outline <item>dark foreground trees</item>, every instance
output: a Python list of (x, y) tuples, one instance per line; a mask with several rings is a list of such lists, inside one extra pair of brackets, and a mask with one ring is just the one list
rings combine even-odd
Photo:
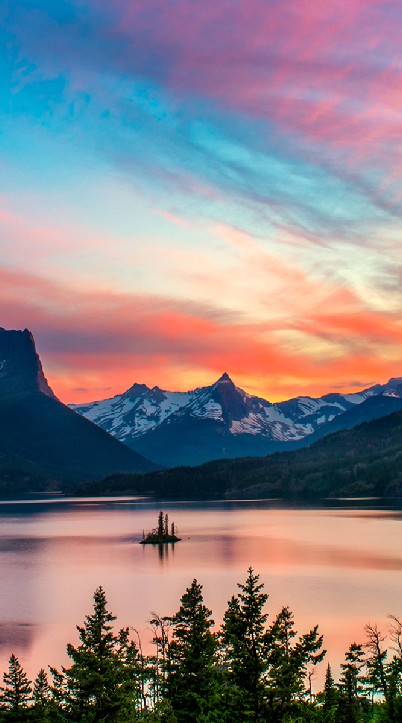
[(293, 615), (287, 606), (283, 608), (267, 630), (266, 625), (268, 616), (264, 609), (268, 596), (263, 591), (263, 585), (259, 583), (259, 578), (250, 567), (245, 583), (238, 585), (240, 592), (230, 600), (222, 625), (221, 643), (226, 669), (226, 678), (231, 687), (232, 713), (233, 719), (242, 720), (281, 721), (288, 717), (301, 714), (306, 693), (307, 670), (308, 666), (312, 668), (323, 659), (326, 651), (322, 651), (322, 637), (318, 635), (318, 627), (299, 637), (294, 628)]
[(63, 667), (61, 672), (51, 668), (55, 681), (53, 688), (54, 696), (68, 720), (86, 723), (97, 723), (103, 721), (124, 721), (134, 720), (137, 708), (141, 708), (141, 694), (138, 653), (136, 646), (130, 638), (128, 629), (122, 629), (115, 635), (112, 624), (115, 618), (107, 609), (106, 596), (101, 586), (95, 591), (93, 615), (87, 615), (83, 627), (77, 626), (80, 640), (78, 647), (68, 644), (67, 652), (73, 663), (69, 668)]
[(365, 645), (352, 644), (346, 653), (339, 682), (335, 681), (330, 665), (327, 665), (323, 690), (315, 696), (312, 685), (315, 667), (325, 656), (317, 626), (300, 636), (296, 631), (292, 612), (285, 606), (270, 623), (265, 607), (268, 598), (258, 577), (250, 567), (244, 583), (238, 585), (238, 593), (230, 599), (220, 630), (215, 631), (211, 612), (204, 603), (201, 585), (195, 579), (183, 595), (177, 613), (170, 617), (154, 616), (152, 622), (154, 652), (148, 656), (143, 653), (139, 636), (133, 628), (114, 629), (115, 618), (108, 609), (105, 593), (101, 587), (95, 591), (93, 611), (78, 628), (79, 645), (68, 644), (66, 651), (72, 663), (59, 670), (50, 667), (51, 677), (42, 668), (32, 685), (15, 654), (11, 656), (0, 693), (0, 721), (51, 723), (62, 721), (74, 723), (248, 723), (252, 721), (272, 723), (395, 723), (402, 720), (402, 625), (398, 618), (392, 618), (388, 648), (385, 637), (375, 626), (367, 625)]
[(213, 709), (213, 702), (217, 663), (217, 647), (216, 636), (211, 632), (211, 628), (214, 624), (211, 611), (204, 605), (202, 593), (202, 586), (194, 579), (191, 585), (182, 596), (179, 610), (171, 619), (172, 638), (168, 650), (168, 665), (165, 692), (165, 696), (171, 705), (179, 723), (200, 718), (203, 713), (207, 713)]
[(0, 688), (1, 694), (2, 705), (15, 715), (25, 709), (32, 696), (31, 684), (22, 668), (18, 659), (13, 653), (9, 660), (9, 671), (4, 673), (3, 678), (4, 687)]

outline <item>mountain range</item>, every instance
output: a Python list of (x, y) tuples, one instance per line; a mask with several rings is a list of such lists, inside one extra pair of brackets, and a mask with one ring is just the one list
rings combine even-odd
[(251, 494), (317, 494), (326, 490), (384, 490), (388, 493), (401, 487), (399, 474), (402, 445), (399, 441), (402, 427), (402, 378), (396, 378), (354, 394), (328, 394), (318, 398), (304, 396), (276, 403), (249, 394), (236, 386), (226, 372), (214, 384), (186, 392), (170, 392), (137, 384), (115, 398), (69, 408), (57, 399), (45, 377), (30, 331), (10, 331), (0, 328), (0, 493), (13, 494), (42, 489), (76, 489), (81, 483), (98, 485), (98, 490), (139, 489), (165, 495), (178, 494), (242, 494), (246, 489)]
[(100, 482), (82, 486), (81, 495), (149, 494), (164, 499), (169, 497), (179, 499), (256, 499), (261, 498), (298, 499), (315, 501), (330, 497), (402, 497), (402, 410), (383, 417), (366, 422), (355, 427), (330, 434), (310, 446), (299, 450), (277, 453), (260, 458), (220, 459), (195, 467), (170, 468), (143, 475), (120, 474), (111, 476)]
[(136, 383), (122, 394), (112, 398), (81, 405), (70, 405), (74, 410), (112, 435), (132, 449), (163, 466), (197, 465), (214, 459), (264, 455), (279, 451), (293, 450), (310, 444), (324, 436), (338, 430), (351, 428), (362, 422), (384, 416), (402, 408), (402, 378), (393, 378), (383, 385), (378, 384), (360, 392), (351, 394), (331, 393), (318, 398), (302, 396), (275, 403), (250, 394), (236, 386), (226, 372), (214, 384), (186, 392), (172, 392)]
[(21, 488), (31, 488), (33, 484), (52, 486), (61, 480), (66, 484), (84, 480), (99, 479), (112, 472), (143, 472), (154, 469), (156, 465), (136, 453), (91, 422), (74, 412), (56, 398), (45, 377), (32, 335), (27, 329), (19, 331), (0, 329), (0, 468), (4, 491), (8, 479), (11, 489), (16, 490), (17, 479)]

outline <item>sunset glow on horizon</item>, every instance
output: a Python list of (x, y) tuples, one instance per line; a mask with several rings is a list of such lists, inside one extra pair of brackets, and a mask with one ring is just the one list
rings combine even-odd
[(402, 6), (395, 0), (336, 0), (332, 3), (285, 0), (220, 1), (160, 0), (4, 0), (0, 9), (2, 45), (1, 73), (0, 276), (1, 327), (32, 330), (48, 381), (61, 401), (77, 403), (116, 395), (136, 382), (182, 391), (212, 383), (226, 370), (238, 386), (272, 401), (308, 394), (355, 391), (402, 374), (401, 216), (402, 212)]

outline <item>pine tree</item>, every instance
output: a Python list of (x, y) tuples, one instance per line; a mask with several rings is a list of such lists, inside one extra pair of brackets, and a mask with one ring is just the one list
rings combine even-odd
[(298, 704), (302, 700), (306, 692), (305, 684), (308, 665), (314, 666), (322, 660), (326, 652), (321, 650), (323, 639), (318, 633), (318, 626), (316, 626), (306, 634), (299, 637), (294, 628), (293, 614), (288, 607), (284, 607), (273, 622), (267, 634), (267, 674), (269, 707), (272, 720), (282, 720), (286, 714), (290, 714), (293, 709), (297, 710)]
[(41, 723), (53, 723), (57, 720), (60, 720), (59, 715), (60, 711), (54, 698), (53, 697), (47, 674), (43, 668), (39, 672), (34, 682), (33, 689), (33, 697), (34, 705), (32, 709), (32, 720)]
[(138, 681), (135, 676), (134, 660), (136, 655), (136, 648), (128, 638), (128, 630), (121, 631), (115, 636), (111, 623), (116, 619), (107, 609), (107, 601), (103, 590), (100, 586), (94, 593), (94, 610), (92, 615), (87, 615), (83, 627), (77, 626), (81, 643), (77, 648), (68, 643), (67, 652), (73, 662), (70, 668), (62, 668), (62, 673), (52, 669), (58, 691), (56, 696), (72, 720), (89, 723), (107, 720), (116, 720), (124, 713), (129, 721), (127, 710), (134, 711), (136, 699), (138, 695)]
[(262, 709), (263, 703), (263, 676), (266, 666), (266, 642), (265, 625), (268, 615), (262, 612), (268, 598), (267, 594), (262, 592), (264, 585), (259, 583), (259, 575), (255, 575), (252, 568), (249, 568), (247, 578), (244, 585), (238, 584), (240, 590), (237, 597), (233, 596), (229, 602), (224, 617), (221, 634), (222, 651), (228, 675), (229, 683), (232, 687), (231, 696), (234, 708), (238, 707), (238, 714), (258, 717)]
[(27, 703), (31, 700), (32, 694), (31, 684), (18, 659), (13, 653), (9, 660), (9, 668), (8, 673), (3, 674), (4, 687), (0, 688), (1, 693), (0, 700), (4, 707), (16, 713), (27, 708)]
[(179, 610), (170, 620), (172, 628), (172, 638), (168, 650), (168, 671), (166, 685), (167, 699), (171, 704), (178, 721), (189, 721), (196, 720), (201, 711), (207, 710), (213, 693), (214, 677), (214, 668), (216, 649), (216, 638), (210, 630), (214, 623), (211, 617), (211, 611), (203, 604), (202, 586), (194, 579), (191, 585), (182, 596)]
[(51, 697), (51, 692), (47, 674), (43, 668), (41, 668), (34, 682), (33, 691), (33, 699), (36, 704), (42, 706), (46, 706), (49, 701)]
[(361, 644), (352, 643), (345, 656), (345, 663), (341, 665), (342, 674), (340, 681), (340, 691), (342, 699), (342, 716), (341, 720), (350, 723), (356, 723), (360, 717), (360, 711), (363, 698), (363, 687), (365, 679), (361, 671), (364, 666), (364, 654)]
[(131, 720), (137, 703), (140, 711), (146, 712), (147, 708), (146, 691), (146, 686), (151, 673), (147, 667), (147, 661), (142, 655), (141, 642), (140, 647), (141, 656), (135, 642), (130, 639), (130, 630), (128, 627), (120, 630), (117, 637), (116, 656), (116, 661), (119, 672), (119, 688), (118, 692), (119, 704), (119, 713), (122, 721), (126, 722)]
[(320, 695), (323, 705), (323, 711), (326, 719), (331, 720), (331, 716), (334, 717), (338, 702), (337, 690), (335, 684), (332, 674), (330, 664), (328, 664), (326, 669), (324, 689)]
[(160, 511), (158, 518), (158, 525), (157, 532), (158, 536), (163, 536), (164, 532), (164, 520), (163, 511)]

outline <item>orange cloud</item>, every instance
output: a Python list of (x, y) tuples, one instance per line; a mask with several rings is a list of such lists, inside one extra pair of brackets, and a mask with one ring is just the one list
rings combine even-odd
[[(395, 352), (402, 341), (400, 323), (391, 316), (361, 309), (353, 313), (327, 314), (319, 308), (305, 323), (288, 322), (286, 333), (303, 333), (305, 341), (295, 350), (280, 336), (283, 329), (274, 323), (247, 323), (211, 306), (184, 303), (170, 298), (147, 295), (106, 292), (83, 292), (68, 286), (60, 287), (39, 277), (3, 269), (0, 273), (0, 303), (3, 311), (2, 322), (7, 328), (29, 327), (34, 333), (48, 378), (56, 393), (66, 402), (90, 400), (122, 392), (136, 381), (167, 388), (184, 389), (210, 383), (224, 371), (228, 371), (240, 386), (274, 400), (304, 393), (321, 394), (341, 385), (349, 389), (402, 374)], [(333, 288), (330, 304), (338, 297), (358, 304), (350, 292)], [(315, 345), (321, 338), (328, 343), (328, 353), (315, 352)]]

